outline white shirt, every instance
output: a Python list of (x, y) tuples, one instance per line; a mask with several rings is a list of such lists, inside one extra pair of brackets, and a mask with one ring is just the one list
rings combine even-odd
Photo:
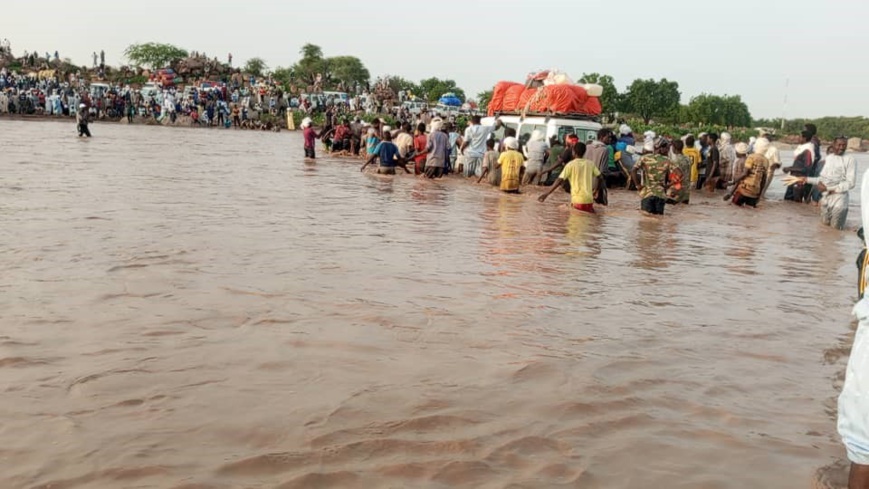
[[(838, 194), (842, 194), (847, 193), (856, 186), (856, 160), (851, 156), (841, 156), (832, 154), (827, 156), (825, 165), (819, 177), (815, 178), (808, 178), (807, 182), (813, 184), (822, 183), (826, 186), (828, 191)], [(865, 187), (861, 193), (866, 194)]]

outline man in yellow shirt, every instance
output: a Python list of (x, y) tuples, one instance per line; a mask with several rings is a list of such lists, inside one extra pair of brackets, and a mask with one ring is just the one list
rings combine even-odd
[(570, 184), (571, 204), (573, 208), (583, 212), (594, 213), (594, 197), (595, 179), (600, 190), (605, 187), (604, 179), (596, 164), (583, 158), (586, 151), (586, 145), (579, 141), (573, 148), (575, 158), (566, 165), (561, 174), (547, 192), (539, 197), (538, 201), (543, 202), (558, 188), (566, 181)]
[(501, 169), (501, 183), (500, 190), (507, 193), (519, 193), (521, 179), (524, 161), (524, 156), (518, 152), (519, 145), (518, 140), (514, 137), (507, 137), (504, 141), (504, 146), (508, 149), (501, 154), (495, 169)]
[(699, 166), (702, 161), (702, 158), (699, 150), (695, 146), (695, 140), (694, 136), (689, 134), (684, 141), (684, 148), (681, 153), (690, 160), (691, 166), (691, 173), (690, 177), (691, 181), (691, 188), (695, 187), (699, 177)]

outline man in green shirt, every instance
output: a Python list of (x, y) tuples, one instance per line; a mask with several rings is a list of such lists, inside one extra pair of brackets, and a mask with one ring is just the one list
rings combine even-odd
[(631, 175), (634, 182), (640, 182), (639, 171), (643, 173), (642, 184), (637, 187), (641, 198), (641, 210), (645, 213), (653, 215), (663, 215), (667, 197), (667, 191), (669, 184), (670, 162), (667, 157), (670, 147), (670, 142), (662, 137), (654, 142), (654, 152), (643, 155), (631, 171)]

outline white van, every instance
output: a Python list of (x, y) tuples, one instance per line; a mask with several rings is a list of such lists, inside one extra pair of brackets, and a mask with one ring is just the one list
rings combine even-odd
[(332, 98), (335, 102), (339, 102), (348, 103), (349, 101), (349, 96), (346, 92), (326, 91), (321, 94), (327, 99)]
[[(522, 144), (526, 143), (530, 138), (531, 133), (535, 130), (544, 131), (547, 143), (552, 136), (557, 136), (558, 140), (563, 143), (566, 137), (571, 134), (576, 134), (580, 141), (587, 143), (597, 139), (597, 132), (603, 127), (599, 123), (585, 116), (572, 117), (568, 116), (549, 117), (538, 115), (531, 115), (524, 117), (517, 115), (503, 115), (498, 117), (505, 126), (516, 130), (517, 137)], [(492, 127), (495, 123), (496, 117), (487, 117), (482, 120), (482, 125)]]

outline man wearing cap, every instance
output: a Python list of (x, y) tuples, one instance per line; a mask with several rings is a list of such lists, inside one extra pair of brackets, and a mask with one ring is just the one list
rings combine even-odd
[(449, 136), (442, 131), (442, 119), (434, 119), (431, 124), (431, 131), (428, 137), (425, 153), (427, 154), (427, 158), (425, 166), (425, 176), (430, 179), (438, 178), (442, 177), (446, 166), (449, 155)]
[(501, 183), (500, 190), (507, 193), (519, 193), (520, 186), (524, 162), (524, 158), (522, 154), (518, 152), (519, 147), (519, 143), (516, 138), (511, 136), (504, 139), (503, 143), (506, 150), (499, 157), (496, 169), (501, 169)]
[(636, 142), (631, 129), (628, 125), (622, 124), (619, 129), (619, 135), (618, 142), (624, 143), (627, 146), (633, 146)]
[[(747, 157), (748, 145), (744, 143), (738, 143), (735, 150), (739, 161), (744, 162), (741, 167), (734, 168), (734, 172), (740, 172), (734, 183), (734, 190), (726, 196), (724, 200), (731, 200), (734, 205), (741, 207), (747, 205), (751, 207), (756, 207), (769, 175), (769, 160), (759, 151)], [(765, 152), (766, 148), (761, 147)]]
[[(848, 214), (849, 198), (849, 193), (856, 185), (856, 160), (851, 156), (844, 156), (847, 149), (847, 137), (837, 137), (833, 144), (833, 154), (827, 156), (824, 167), (819, 177), (801, 177), (800, 182), (815, 185), (823, 196), (820, 202), (822, 223), (840, 230), (844, 229)], [(869, 211), (864, 210), (864, 215)]]
[(92, 137), (88, 127), (89, 121), (89, 116), (86, 104), (80, 104), (79, 109), (76, 114), (78, 133), (79, 131), (79, 137)]
[[(654, 215), (663, 215), (666, 203), (670, 169), (670, 163), (666, 156), (669, 152), (670, 144), (666, 138), (660, 138), (654, 142), (648, 140), (644, 142), (644, 153), (651, 146), (655, 152), (643, 155), (631, 171), (632, 180), (637, 184), (641, 199), (641, 209), (644, 213)], [(643, 173), (642, 185), (638, 173), (641, 169)]]

